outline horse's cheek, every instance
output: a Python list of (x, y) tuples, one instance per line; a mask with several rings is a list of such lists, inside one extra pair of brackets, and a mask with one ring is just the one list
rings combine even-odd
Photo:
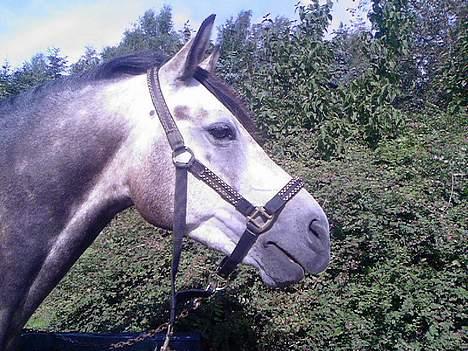
[(168, 187), (160, 183), (155, 183), (148, 186), (143, 184), (146, 182), (141, 180), (130, 183), (130, 196), (135, 207), (144, 219), (148, 222), (156, 226), (168, 229), (172, 227), (172, 212), (173, 194)]

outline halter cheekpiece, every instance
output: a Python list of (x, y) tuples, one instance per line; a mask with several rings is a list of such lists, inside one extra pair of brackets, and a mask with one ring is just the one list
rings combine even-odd
[[(183, 239), (186, 233), (187, 181), (189, 172), (217, 192), (223, 199), (229, 203), (246, 218), (246, 227), (231, 255), (227, 256), (221, 261), (216, 270), (216, 274), (223, 279), (228, 279), (245, 257), (260, 235), (266, 232), (271, 228), (286, 204), (290, 200), (297, 194), (304, 185), (303, 179), (297, 178), (292, 179), (275, 195), (263, 206), (254, 206), (240, 194), (196, 158), (191, 149), (186, 146), (183, 138), (169, 110), (162, 93), (157, 70), (152, 68), (147, 71), (147, 82), (152, 101), (172, 151), (172, 158), (176, 172), (173, 225), (173, 256), (171, 274), (171, 312), (166, 340), (162, 349), (167, 349), (175, 320), (177, 304), (194, 298), (211, 296), (217, 289), (216, 284), (211, 284), (205, 289), (193, 289), (176, 292), (175, 284), (182, 248)], [(207, 89), (211, 91), (209, 87), (205, 85)]]

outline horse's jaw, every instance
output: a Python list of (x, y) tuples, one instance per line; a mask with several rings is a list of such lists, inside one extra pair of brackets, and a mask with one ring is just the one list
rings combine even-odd
[[(310, 213), (307, 212), (297, 218), (299, 223), (291, 224), (294, 219), (287, 215), (278, 221), (271, 230), (261, 235), (248, 254), (241, 263), (255, 267), (258, 271), (263, 282), (270, 287), (282, 287), (296, 283), (302, 280), (306, 273), (318, 274), (328, 266), (330, 255), (328, 229), (328, 223), (325, 216), (321, 218), (325, 226), (321, 232), (322, 238), (318, 239), (309, 232), (307, 225), (301, 225), (305, 218), (309, 218)], [(188, 236), (210, 248), (227, 255), (231, 254), (246, 226), (244, 218), (232, 211), (227, 206), (208, 216), (202, 217), (198, 224), (190, 223)], [(301, 203), (286, 209), (286, 213), (295, 212)], [(302, 200), (308, 200), (309, 194), (300, 196)], [(317, 216), (324, 215), (321, 209)], [(285, 229), (288, 228), (296, 230), (292, 232)], [(304, 227), (302, 231), (298, 229)]]

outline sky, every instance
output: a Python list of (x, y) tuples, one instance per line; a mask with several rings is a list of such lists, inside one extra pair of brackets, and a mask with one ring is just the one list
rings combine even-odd
[[(60, 48), (62, 54), (67, 56), (69, 62), (75, 62), (83, 53), (86, 46), (91, 46), (100, 51), (103, 47), (118, 44), (124, 31), (130, 28), (146, 10), (152, 8), (157, 12), (164, 4), (172, 6), (175, 29), (181, 29), (188, 19), (192, 28), (197, 29), (202, 20), (212, 13), (217, 14), (215, 26), (223, 24), (229, 17), (234, 17), (242, 10), (253, 10), (253, 23), (260, 22), (263, 16), (270, 12), (272, 16), (281, 15), (292, 19), (296, 18), (294, 10), (297, 0), (147, 0), (0, 0), (0, 63), (7, 59), (12, 67), (17, 67), (37, 53), (46, 52), (48, 48), (55, 47)], [(349, 9), (357, 8), (360, 0), (335, 0), (332, 23), (329, 32), (337, 28), (341, 22), (348, 25), (353, 17)], [(310, 0), (299, 0), (304, 3)]]

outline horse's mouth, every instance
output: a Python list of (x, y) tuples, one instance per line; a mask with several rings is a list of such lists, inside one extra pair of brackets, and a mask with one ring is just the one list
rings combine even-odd
[(269, 286), (274, 288), (283, 287), (299, 282), (304, 278), (306, 270), (298, 260), (286, 250), (273, 242), (269, 241), (264, 244), (264, 247), (271, 252), (269, 253), (274, 255), (275, 261), (278, 260), (277, 264), (273, 266), (265, 265), (265, 263), (257, 261), (259, 268), (261, 277), (264, 283)]
[(287, 257), (291, 263), (297, 265), (302, 269), (304, 274), (305, 274), (306, 270), (302, 264), (296, 259), (295, 259), (293, 255), (292, 255), (286, 250), (274, 242), (273, 241), (269, 241), (265, 243), (265, 246), (273, 246)]

